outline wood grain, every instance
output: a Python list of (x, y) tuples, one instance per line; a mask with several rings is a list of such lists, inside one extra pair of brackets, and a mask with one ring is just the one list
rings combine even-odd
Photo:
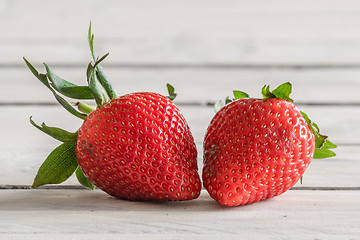
[[(60, 144), (56, 140), (52, 139), (32, 126), (28, 122), (29, 116), (34, 115), (33, 120), (40, 124), (43, 120), (48, 126), (56, 126), (64, 128), (74, 132), (81, 124), (81, 120), (75, 118), (68, 114), (58, 106), (19, 106), (15, 107), (3, 106), (0, 109), (1, 113), (0, 118), (1, 123), (0, 130), (3, 136), (0, 140), (0, 168), (3, 169), (0, 173), (0, 184), (31, 185), (33, 179), (36, 174), (38, 168), (51, 151)], [(360, 116), (358, 108), (350, 107), (345, 108), (341, 107), (303, 106), (302, 110), (306, 112), (321, 126), (323, 131), (331, 137), (332, 141), (338, 144), (339, 148), (335, 150), (338, 156), (331, 159), (317, 159), (313, 161), (305, 175), (304, 184), (296, 186), (313, 187), (360, 187), (360, 180), (355, 177), (360, 167), (360, 144), (358, 136), (360, 136), (360, 130), (357, 126), (360, 120)], [(188, 106), (182, 105), (180, 108), (188, 122), (194, 136), (198, 149), (198, 162), (200, 173), (202, 168), (202, 157), (203, 153), (202, 144), (206, 129), (214, 113), (212, 107), (194, 106)], [(72, 178), (63, 184), (78, 184), (75, 178)], [(335, 116), (333, 112), (337, 113)]]
[(94, 0), (88, 1), (82, 0), (74, 2), (36, 0), (29, 2), (19, 0), (3, 1), (0, 10), (0, 28), (2, 33), (0, 40), (0, 64), (21, 64), (24, 55), (38, 62), (46, 60), (50, 63), (68, 63), (72, 64), (87, 63), (89, 56), (86, 39), (89, 20), (93, 22), (96, 44), (99, 54), (112, 53), (113, 62), (138, 64), (151, 63), (165, 65), (175, 63), (209, 63), (265, 65), (302, 65), (306, 66), (323, 65), (335, 65), (359, 66), (360, 58), (359, 28), (360, 14), (360, 3), (355, 0), (346, 1), (332, 0), (307, 0), (296, 2), (291, 2), (284, 0), (275, 0), (270, 4), (264, 0), (255, 2), (245, 0), (239, 1), (232, 0), (224, 2), (215, 0), (167, 1), (156, 0), (151, 2), (136, 0), (115, 1), (111, 0), (98, 2)]
[[(268, 1), (230, 0), (226, 1), (206, 0), (161, 1), (127, 0), (119, 1), (111, 0), (45, 1), (0, 0), (0, 215), (0, 239), (97, 239), (223, 239), (227, 238), (276, 239), (358, 239), (360, 233), (359, 180), (360, 158), (360, 96), (358, 92), (360, 85), (360, 2), (355, 0), (343, 1), (338, 0)], [(153, 91), (166, 94), (165, 84), (169, 82), (175, 86), (178, 96), (176, 101), (191, 127), (198, 149), (199, 172), (202, 168), (202, 143), (206, 128), (214, 113), (210, 105), (231, 94), (234, 89), (246, 91), (253, 97), (260, 97), (260, 88), (267, 83), (274, 87), (288, 80), (293, 83), (293, 97), (301, 110), (307, 113), (339, 147), (334, 158), (313, 160), (305, 174), (303, 181), (281, 196), (244, 207), (228, 208), (221, 207), (203, 190), (199, 199), (193, 201), (164, 203), (134, 202), (117, 200), (98, 190), (93, 191), (81, 190), (74, 176), (60, 186), (44, 189), (28, 190), (39, 166), (53, 148), (60, 144), (29, 125), (29, 116), (33, 115), (35, 121), (76, 131), (82, 122), (59, 108), (49, 91), (30, 74), (22, 59), (24, 55), (43, 72), (42, 62), (46, 62), (62, 77), (81, 85), (85, 84), (85, 70), (90, 58), (86, 37), (90, 20), (93, 24), (96, 52), (101, 55), (110, 52), (103, 65), (107, 74), (120, 94), (138, 91)]]
[[(128, 68), (106, 67), (106, 64), (104, 68), (108, 77), (119, 94), (141, 91), (152, 91), (167, 95), (165, 84), (170, 83), (174, 86), (178, 96), (175, 102), (187, 104), (211, 104), (232, 95), (232, 90), (241, 90), (247, 92), (253, 97), (261, 97), (261, 88), (265, 85), (270, 85), (272, 89), (285, 82), (290, 81), (293, 85), (293, 92), (291, 96), (297, 103), (304, 104), (349, 105), (360, 105), (360, 96), (358, 92), (360, 85), (360, 69), (252, 69), (222, 69), (212, 68), (208, 69), (176, 68), (170, 69)], [(26, 67), (24, 62), (22, 67), (18, 69), (4, 68), (0, 70), (2, 93), (0, 97), (0, 104), (33, 104), (40, 103), (44, 104), (56, 102), (49, 90), (36, 79)], [(82, 67), (70, 68), (56, 67), (52, 68), (57, 74), (67, 80), (80, 85), (86, 85), (86, 62)], [(44, 67), (39, 65), (38, 70), (45, 73)]]
[[(237, 236), (239, 235), (259, 239), (268, 239), (270, 234), (274, 239), (285, 237), (291, 239), (316, 238), (320, 239), (326, 238), (331, 234), (332, 239), (355, 239), (360, 232), (358, 226), (360, 222), (360, 210), (358, 202), (360, 191), (337, 191), (335, 195), (332, 191), (289, 191), (279, 197), (253, 204), (240, 207), (226, 208), (220, 206), (203, 190), (199, 199), (190, 201), (163, 203), (133, 202), (114, 199), (99, 191), (75, 190), (2, 190), (0, 197), (0, 212), (3, 220), (0, 226), (0, 234), (9, 233), (24, 234), (31, 239), (52, 234), (66, 237), (75, 234), (83, 234), (99, 236), (99, 239), (105, 239), (109, 236), (129, 237), (133, 239), (154, 234), (161, 239), (170, 239), (177, 239), (181, 235), (192, 237), (213, 235), (209, 239)], [(337, 204), (341, 202), (341, 207)]]

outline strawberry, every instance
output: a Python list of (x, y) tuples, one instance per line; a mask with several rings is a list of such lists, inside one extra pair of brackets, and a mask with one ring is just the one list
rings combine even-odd
[(234, 91), (235, 99), (226, 99), (227, 105), (221, 108), (210, 122), (204, 141), (204, 152), (203, 183), (210, 196), (223, 206), (234, 206), (252, 203), (280, 195), (297, 183), (304, 173), (313, 158), (321, 158), (330, 157), (336, 155), (329, 149), (337, 147), (328, 140), (326, 136), (320, 134), (318, 126), (310, 120), (306, 114), (298, 110), (289, 97), (292, 87), (290, 83), (284, 83), (270, 93), (269, 86), (264, 86), (262, 91), (264, 98), (260, 99), (249, 98), (245, 92)]
[(200, 194), (201, 183), (197, 171), (197, 153), (193, 138), (184, 118), (177, 107), (167, 98), (155, 93), (134, 93), (116, 98), (101, 108), (94, 111), (88, 116), (79, 130), (77, 142), (77, 153), (79, 165), (89, 180), (101, 189), (113, 196), (124, 199), (137, 200), (179, 200), (196, 198)]
[[(95, 57), (93, 46), (93, 37), (90, 26), (88, 35), (90, 48), (94, 63), (88, 64), (87, 75), (88, 86), (78, 86), (59, 77), (45, 64), (47, 74), (41, 74), (24, 58), (27, 65), (33, 74), (47, 87), (51, 90), (57, 100), (67, 111), (84, 120), (82, 125), (77, 132), (73, 133), (54, 127), (50, 127), (44, 124), (38, 125), (30, 118), (32, 125), (63, 143), (52, 151), (40, 168), (34, 180), (33, 188), (47, 184), (55, 184), (63, 182), (75, 172), (77, 178), (82, 185), (91, 189), (96, 187), (117, 198), (132, 200), (151, 200), (155, 201), (188, 200), (197, 198), (201, 190), (201, 184), (197, 169), (197, 152), (193, 137), (186, 121), (178, 108), (172, 101), (176, 95), (172, 86), (168, 84), (169, 97), (150, 92), (140, 92), (118, 96), (107, 79), (99, 63), (105, 59), (108, 54), (99, 59)], [(77, 108), (70, 104), (63, 96), (78, 99), (94, 99), (97, 106), (96, 110), (83, 102), (76, 103)]]

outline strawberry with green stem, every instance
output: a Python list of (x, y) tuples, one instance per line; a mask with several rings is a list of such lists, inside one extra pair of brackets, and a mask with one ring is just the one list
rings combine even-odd
[(325, 158), (335, 156), (335, 154), (331, 149), (337, 147), (324, 135), (320, 134), (318, 126), (304, 113), (298, 110), (290, 96), (292, 86), (288, 81), (271, 92), (268, 86), (264, 86), (262, 90), (263, 99), (249, 98), (249, 94), (239, 91), (234, 91), (234, 99), (226, 98), (224, 107), (221, 107), (221, 102), (217, 103), (216, 107), (218, 111), (210, 123), (204, 141), (204, 157), (203, 180), (204, 187), (217, 202), (225, 206), (236, 206), (255, 202), (282, 194), (294, 185), (302, 176), (313, 158)]
[[(172, 86), (168, 84), (169, 97), (150, 92), (140, 92), (118, 96), (112, 87), (99, 64), (109, 55), (107, 54), (100, 58), (95, 57), (93, 46), (93, 36), (90, 24), (88, 35), (91, 54), (94, 62), (89, 64), (87, 70), (87, 86), (78, 86), (59, 77), (44, 63), (47, 74), (40, 74), (24, 57), (24, 60), (31, 71), (53, 94), (58, 102), (71, 114), (84, 120), (83, 124), (77, 132), (73, 133), (43, 124), (38, 126), (30, 117), (30, 123), (40, 130), (63, 143), (52, 151), (40, 168), (34, 180), (33, 187), (61, 183), (67, 179), (75, 172), (78, 180), (83, 186), (92, 189), (96, 186), (111, 195), (121, 199), (166, 201), (173, 200), (188, 200), (197, 198), (200, 194), (201, 184), (197, 169), (197, 152), (193, 137), (183, 116), (177, 107), (172, 101), (176, 95)], [(80, 100), (94, 99), (97, 105), (96, 110), (83, 102), (76, 103), (76, 108), (67, 101), (63, 96)]]

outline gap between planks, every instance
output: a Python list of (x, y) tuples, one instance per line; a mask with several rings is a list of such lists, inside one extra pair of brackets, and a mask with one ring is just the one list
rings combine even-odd
[[(301, 187), (293, 187), (288, 190), (305, 190), (310, 191), (308, 190), (317, 191), (360, 191), (360, 187), (307, 187), (303, 187), (299, 186)], [(34, 190), (38, 189), (45, 190), (87, 190), (87, 189), (79, 185), (50, 185), (48, 186), (42, 186), (35, 189)], [(0, 185), (0, 190), (32, 190), (31, 185)]]
[[(315, 101), (307, 102), (298, 101), (294, 103), (298, 106), (315, 106), (332, 107), (332, 106), (336, 107), (340, 106), (347, 107), (360, 107), (360, 102), (313, 102)], [(28, 102), (21, 101), (17, 102), (0, 102), (0, 106), (58, 106), (60, 105), (56, 102)], [(215, 103), (215, 102), (210, 101), (200, 102), (195, 101), (178, 102), (175, 101), (175, 104), (179, 106), (191, 106), (210, 107), (214, 107)]]
[[(102, 65), (107, 68), (121, 69), (167, 69), (213, 69), (248, 69), (250, 70), (255, 69), (274, 70), (278, 69), (301, 70), (307, 69), (311, 70), (316, 69), (322, 70), (323, 69), (360, 69), (360, 64), (356, 63), (313, 63), (305, 64), (301, 63), (297, 64), (291, 64), (281, 63), (277, 64), (271, 63), (107, 63)], [(53, 62), (51, 67), (64, 68), (82, 68), (87, 64), (79, 63), (73, 63)], [(0, 69), (24, 69), (24, 63), (0, 63)], [(43, 64), (36, 63), (32, 65), (36, 68), (40, 68), (43, 67)]]

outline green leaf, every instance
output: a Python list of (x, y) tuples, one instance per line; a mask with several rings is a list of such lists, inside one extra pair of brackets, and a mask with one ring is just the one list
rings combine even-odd
[(334, 152), (329, 150), (337, 147), (336, 145), (328, 140), (327, 139), (328, 137), (324, 135), (320, 134), (320, 130), (317, 124), (311, 121), (307, 114), (301, 111), (300, 112), (308, 124), (309, 127), (313, 133), (315, 138), (315, 149), (313, 158), (316, 159), (332, 157), (336, 155)]
[(171, 84), (167, 83), (167, 88), (169, 96), (166, 96), (172, 101), (176, 98), (177, 94), (176, 95), (175, 90), (174, 88)]
[(328, 140), (327, 138), (323, 146), (324, 147), (325, 147), (329, 149), (337, 148), (337, 145), (336, 145)]
[(30, 70), (33, 74), (35, 76), (38, 78), (39, 77), (39, 73), (38, 72), (32, 65), (24, 56), (23, 59)]
[(110, 98), (103, 86), (101, 84), (97, 76), (96, 72), (96, 68), (95, 68), (89, 63), (87, 71), (87, 79), (89, 87), (91, 92), (94, 97), (98, 107), (99, 108), (105, 104), (110, 101)]
[(30, 123), (37, 128), (43, 132), (58, 140), (62, 142), (76, 142), (78, 134), (76, 131), (76, 133), (72, 133), (65, 130), (59, 128), (46, 126), (45, 123), (41, 123), (43, 124), (40, 126), (35, 123), (32, 119), (32, 117), (30, 117)]
[(313, 132), (317, 133), (314, 135), (316, 135), (315, 140), (315, 147), (317, 148), (321, 148), (324, 144), (325, 142), (328, 137), (328, 136), (323, 135), (319, 133), (320, 132), (314, 129), (316, 128), (311, 128), (312, 132), (315, 133)]
[(306, 113), (302, 111), (300, 111), (301, 114), (307, 122), (309, 125), (311, 122), (311, 121)]
[(47, 75), (43, 74), (39, 74), (37, 70), (24, 58), (23, 58), (26, 64), (30, 70), (34, 75), (36, 77), (52, 92), (56, 100), (69, 112), (75, 116), (81, 118), (81, 119), (85, 119), (87, 116), (87, 115), (80, 112), (73, 108), (68, 102), (55, 92), (55, 91), (49, 83), (48, 78), (47, 80)]
[(233, 94), (236, 101), (236, 99), (249, 98), (249, 95), (246, 93), (241, 91), (235, 90), (234, 89)]
[(229, 104), (229, 103), (233, 102), (233, 98), (232, 100), (228, 95), (225, 99), (225, 105)]
[(108, 80), (102, 68), (99, 64), (101, 61), (109, 55), (109, 53), (108, 53), (105, 55), (99, 60), (95, 57), (94, 48), (94, 43), (93, 45), (94, 38), (94, 34), (92, 34), (91, 27), (91, 21), (89, 26), (88, 33), (88, 41), (91, 54), (92, 57), (94, 62), (95, 62), (94, 68), (96, 68), (96, 73), (99, 80), (101, 84), (107, 93), (110, 98), (110, 99), (114, 99), (118, 97), (117, 93), (116, 92)]
[(325, 147), (321, 148), (316, 148), (314, 154), (313, 158), (315, 159), (319, 159), (333, 157), (337, 155), (332, 151), (327, 148), (323, 148)]
[(223, 106), (223, 104), (221, 100), (219, 100), (219, 101), (215, 103), (214, 108), (215, 112), (218, 112)]
[(292, 86), (290, 82), (287, 82), (282, 84), (274, 90), (273, 89), (272, 94), (276, 96), (276, 98), (279, 98), (292, 102), (294, 101), (290, 98), (290, 95), (292, 91)]
[(55, 93), (54, 94), (54, 95), (56, 99), (60, 104), (61, 105), (70, 113), (75, 116), (79, 118), (84, 119), (88, 116), (87, 115), (78, 111), (71, 106), (67, 101), (60, 96)]
[(103, 86), (110, 98), (110, 99), (114, 99), (118, 97), (118, 95), (115, 90), (110, 83), (107, 78), (104, 72), (102, 67), (98, 65), (96, 67), (96, 72), (97, 76), (100, 81), (102, 86)]
[(59, 91), (61, 93), (65, 96), (76, 99), (94, 99), (90, 90), (88, 86), (74, 86), (72, 87), (65, 87), (61, 88), (61, 92)]
[(94, 52), (93, 44), (94, 36), (91, 31), (91, 21), (89, 26), (88, 33), (88, 41), (90, 49), (91, 54), (94, 61), (95, 63), (96, 61), (96, 60)]
[(35, 77), (39, 79), (43, 84), (49, 88), (51, 88), (48, 82), (47, 77), (45, 74), (39, 74), (38, 72), (32, 65), (24, 56), (23, 59), (28, 67)]
[(46, 63), (44, 63), (47, 73), (47, 75), (51, 83), (51, 86), (55, 89), (60, 93), (68, 97), (78, 99), (93, 99), (93, 97), (90, 90), (88, 86), (78, 86), (74, 84), (63, 79), (54, 73)]
[(290, 98), (290, 95), (292, 91), (292, 86), (290, 82), (286, 82), (277, 87), (275, 90), (271, 91), (270, 90), (270, 86), (268, 85), (264, 85), (262, 89), (262, 94), (264, 99), (273, 98), (279, 98), (292, 102), (294, 101)]
[(276, 98), (276, 97), (275, 95), (271, 93), (270, 88), (269, 90), (270, 86), (268, 85), (264, 85), (262, 89), (262, 94), (264, 99), (269, 98)]
[(80, 166), (78, 166), (75, 172), (76, 174), (76, 176), (80, 184), (86, 188), (93, 190), (95, 189), (95, 187), (88, 179), (84, 174)]
[(63, 182), (69, 178), (74, 172), (78, 165), (76, 154), (76, 143), (64, 143), (53, 150), (41, 166), (38, 171), (33, 183), (32, 188), (35, 188), (47, 184), (58, 184)]

